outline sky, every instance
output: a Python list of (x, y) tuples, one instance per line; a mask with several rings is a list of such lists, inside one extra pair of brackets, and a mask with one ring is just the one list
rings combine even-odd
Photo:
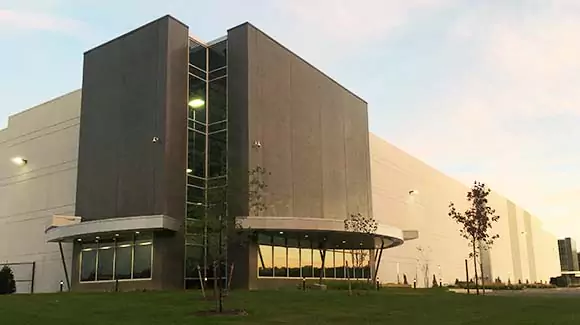
[(203, 40), (210, 40), (225, 35), (228, 28), (249, 21), (360, 96), (368, 102), (371, 131), (443, 172), (469, 185), (477, 178), (541, 219), (546, 229), (561, 237), (568, 236), (580, 239), (580, 72), (580, 0), (357, 0), (163, 0), (0, 0), (0, 129), (6, 126), (8, 116), (80, 87), (82, 75), (82, 52), (166, 14), (170, 14), (188, 25), (192, 35)]

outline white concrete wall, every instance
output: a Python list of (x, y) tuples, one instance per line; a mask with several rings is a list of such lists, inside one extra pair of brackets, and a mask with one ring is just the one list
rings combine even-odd
[[(35, 292), (43, 292), (58, 291), (59, 281), (65, 279), (58, 244), (46, 244), (44, 232), (54, 214), (74, 215), (76, 184), (80, 108), (80, 91), (75, 91), (10, 117), (7, 128), (0, 131), (0, 263), (36, 262), (35, 283)], [(25, 266), (14, 267), (16, 278), (30, 278), (30, 272)], [(11, 161), (11, 157), (21, 156), (29, 161), (25, 166), (16, 166)], [(64, 245), (69, 271), (72, 246)], [(24, 284), (18, 287), (21, 291), (28, 291)]]
[[(383, 282), (397, 282), (397, 263), (401, 282), (405, 273), (410, 284), (418, 272), (418, 286), (424, 285), (422, 270), (425, 264), (429, 265), (429, 284), (434, 274), (444, 282), (453, 283), (456, 279), (465, 280), (465, 261), (469, 253), (467, 243), (459, 234), (459, 227), (448, 215), (449, 210), (448, 205), (452, 200), (460, 210), (465, 209), (467, 203), (465, 197), (468, 187), (429, 166), (376, 136), (371, 133), (370, 138), (373, 209), (375, 219), (381, 223), (386, 223), (405, 230), (419, 230), (419, 239), (406, 242), (402, 246), (384, 251), (378, 277)], [(517, 282), (513, 265), (521, 265), (521, 281), (548, 281), (550, 276), (558, 276), (558, 256), (556, 239), (541, 228), (537, 219), (532, 216), (531, 228), (536, 270), (536, 279), (531, 279), (527, 238), (525, 233), (524, 210), (516, 205), (515, 220), (516, 228), (510, 229), (508, 214), (508, 199), (493, 191), (489, 199), (491, 205), (500, 217), (500, 221), (493, 226), (493, 231), (500, 235), (490, 252), (491, 268), (491, 279), (499, 277), (505, 282), (509, 277), (512, 282)], [(513, 245), (518, 245), (521, 257), (517, 259), (512, 249)], [(429, 254), (423, 256), (416, 250), (419, 246), (429, 250)], [(469, 261), (469, 273), (473, 277), (473, 262)], [(414, 195), (408, 195), (411, 190), (418, 193)]]

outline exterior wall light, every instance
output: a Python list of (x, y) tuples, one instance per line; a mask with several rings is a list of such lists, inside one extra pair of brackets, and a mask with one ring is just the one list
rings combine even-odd
[(18, 156), (19, 157), (14, 157), (11, 159), (12, 163), (13, 163), (18, 166), (22, 166), (26, 165), (28, 161), (22, 157)]
[(199, 98), (193, 98), (188, 102), (188, 106), (195, 109), (203, 107), (205, 105), (205, 101), (203, 99)]
[(186, 170), (186, 174), (187, 173), (189, 174), (193, 172), (193, 170), (189, 168), (187, 168)]

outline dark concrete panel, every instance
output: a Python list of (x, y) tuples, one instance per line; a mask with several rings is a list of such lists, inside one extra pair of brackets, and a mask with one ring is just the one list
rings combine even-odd
[(249, 212), (248, 205), (248, 179), (250, 143), (248, 131), (248, 32), (247, 25), (242, 25), (228, 30), (228, 146), (228, 212), (230, 216), (247, 216)]
[[(183, 221), (185, 217), (188, 79), (187, 75), (188, 53), (188, 28), (171, 17), (166, 16), (85, 53), (83, 79), (76, 208), (76, 214), (86, 220), (143, 215), (164, 214)], [(172, 288), (183, 288), (184, 239), (182, 229), (176, 234), (155, 234), (156, 264), (153, 281), (155, 287)], [(155, 136), (159, 141), (152, 141)]]
[(260, 164), (272, 173), (268, 179), (269, 192), (268, 203), (272, 208), (268, 215), (281, 216), (344, 219), (348, 212), (360, 212), (367, 215), (372, 215), (370, 188), (370, 160), (368, 148), (368, 127), (366, 103), (348, 91), (251, 25), (243, 25), (249, 32), (249, 63), (248, 78), (249, 82), (248, 115), (250, 142), (259, 141), (264, 145), (259, 150), (249, 149), (250, 166)]
[[(268, 186), (269, 206), (264, 215), (293, 216), (293, 172), (291, 155), (292, 151), (293, 117), (293, 100), (291, 92), (291, 63), (286, 53), (274, 43), (265, 38), (261, 37), (256, 29), (249, 29), (250, 57), (260, 56), (261, 60), (251, 60), (249, 68), (250, 74), (250, 100), (252, 104), (249, 110), (249, 129), (251, 141), (257, 140), (261, 142), (261, 148), (252, 150), (250, 156), (250, 166), (267, 166), (267, 171), (272, 174), (264, 178)], [(269, 82), (276, 79), (278, 82)], [(258, 51), (263, 53), (254, 53)]]

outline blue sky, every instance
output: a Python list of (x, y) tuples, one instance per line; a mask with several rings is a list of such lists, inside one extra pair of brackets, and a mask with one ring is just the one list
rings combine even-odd
[(371, 130), (399, 147), (452, 176), (470, 184), (475, 179), (483, 181), (542, 219), (546, 227), (560, 236), (580, 237), (580, 155), (578, 148), (580, 139), (580, 0), (505, 0), (501, 1), (437, 0), (309, 0), (214, 0), (208, 1), (164, 0), (100, 0), (0, 0), (0, 128), (5, 126), (9, 115), (81, 87), (82, 52), (165, 14), (171, 14), (188, 25), (192, 34), (201, 39), (210, 40), (224, 35), (227, 29), (248, 20), (368, 101)]

